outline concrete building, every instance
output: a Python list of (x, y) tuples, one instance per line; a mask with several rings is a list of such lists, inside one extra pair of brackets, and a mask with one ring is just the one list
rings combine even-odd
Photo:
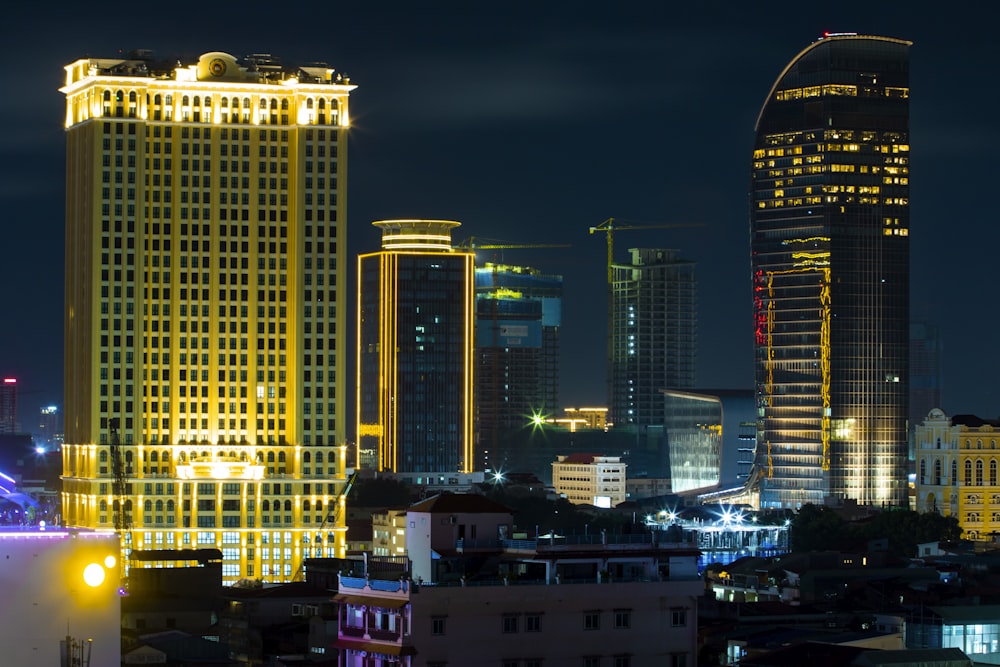
[[(118, 500), (133, 530), (124, 532), (124, 549), (217, 548), (223, 551), (223, 578), (229, 584), (243, 577), (279, 581), (289, 580), (307, 555), (344, 553), (344, 525), (324, 525), (346, 482), (346, 274), (346, 133), (349, 125), (348, 98), (355, 86), (326, 65), (288, 66), (263, 53), (240, 58), (221, 52), (206, 53), (194, 60), (158, 60), (148, 51), (112, 58), (82, 58), (65, 67), (67, 166), (66, 200), (65, 441), (63, 448), (63, 519), (70, 526), (111, 527)], [(126, 497), (116, 498), (114, 472), (120, 460)]]
[(562, 303), (562, 276), (547, 275), (534, 268), (491, 263), (475, 268), (476, 316), (476, 375), (477, 441), (476, 469), (493, 470), (490, 452), (495, 450), (504, 431), (523, 429), (534, 417), (554, 415), (559, 408), (559, 343)]
[[(341, 665), (352, 667), (367, 665), (431, 666), (472, 663), (496, 667), (550, 665), (558, 667), (614, 665), (618, 666), (697, 665), (697, 607), (703, 584), (697, 573), (697, 552), (677, 545), (621, 545), (603, 544), (550, 546), (523, 539), (496, 552), (505, 561), (506, 577), (477, 581), (475, 585), (421, 585), (405, 578), (388, 581), (364, 577), (338, 576), (336, 649), (340, 649)], [(313, 652), (326, 653), (333, 649), (314, 645)]]
[(513, 522), (511, 510), (478, 494), (441, 494), (412, 505), (406, 510), (406, 531), (405, 535), (406, 553), (412, 564), (412, 578), (416, 581), (432, 583), (458, 579), (458, 571), (453, 567), (457, 548), (465, 554), (495, 550), (500, 541), (511, 537)]
[(618, 456), (603, 456), (592, 454), (577, 453), (558, 457), (557, 461), (552, 463), (552, 479), (555, 492), (575, 504), (587, 504), (607, 508), (613, 507), (626, 500), (626, 465)]
[(358, 256), (357, 433), (360, 467), (393, 473), (467, 473), (473, 471), (474, 365), (473, 253), (454, 250), (450, 232), (462, 223), (437, 220), (386, 220), (372, 223), (382, 231), (382, 250)]
[(757, 407), (760, 411), (755, 471), (750, 483), (758, 488), (761, 508), (797, 508), (806, 503), (822, 505), (827, 497), (855, 500), (862, 504), (907, 506), (907, 426), (909, 391), (909, 118), (908, 41), (885, 37), (835, 33), (811, 43), (785, 67), (770, 90), (756, 122), (751, 171), (751, 246)]
[(610, 420), (616, 428), (626, 428), (643, 432), (646, 426), (662, 426), (664, 405), (660, 389), (690, 389), (695, 383), (697, 348), (697, 312), (695, 264), (680, 258), (677, 250), (632, 248), (630, 263), (612, 266), (612, 295), (610, 392)]
[(917, 511), (937, 513), (957, 518), (966, 539), (975, 540), (991, 539), (1000, 529), (1000, 451), (997, 447), (1000, 440), (1000, 420), (985, 420), (972, 415), (957, 415), (949, 418), (942, 410), (936, 408), (931, 410), (921, 424), (915, 428), (915, 454), (917, 470), (915, 491)]

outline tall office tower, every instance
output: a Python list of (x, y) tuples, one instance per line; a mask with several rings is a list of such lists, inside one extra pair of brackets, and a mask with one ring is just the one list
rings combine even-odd
[(558, 406), (559, 331), (561, 322), (562, 276), (544, 274), (534, 268), (487, 263), (475, 270), (476, 314), (476, 363), (477, 451), (475, 467), (492, 468), (489, 457), (504, 432), (525, 427), (536, 416), (554, 416)]
[(474, 253), (453, 250), (450, 233), (459, 222), (435, 220), (386, 220), (372, 223), (382, 231), (382, 250), (358, 256), (358, 369), (357, 428), (359, 459), (361, 466), (394, 473), (449, 473), (473, 471), (473, 435)]
[(17, 379), (8, 377), (3, 379), (2, 383), (0, 383), (0, 433), (12, 434), (17, 431), (16, 409), (17, 405)]
[(124, 549), (221, 548), (226, 583), (246, 577), (274, 581), (292, 579), (305, 556), (344, 554), (343, 514), (335, 515), (346, 479), (345, 447), (345, 181), (348, 96), (354, 87), (323, 64), (287, 68), (268, 56), (236, 57), (213, 51), (188, 64), (156, 62), (147, 52), (116, 59), (82, 59), (66, 66), (67, 207), (66, 252), (64, 519), (71, 526), (112, 527), (118, 501), (133, 530), (123, 533)]
[(685, 389), (693, 387), (695, 382), (697, 338), (696, 284), (694, 263), (680, 259), (675, 249), (630, 249), (631, 264), (613, 266), (612, 289), (611, 392), (610, 400), (611, 420), (615, 426), (643, 430), (648, 426), (662, 426), (664, 417), (664, 398), (661, 389)]
[(39, 431), (38, 435), (42, 445), (50, 447), (58, 447), (61, 443), (60, 414), (57, 406), (47, 406), (40, 409), (39, 420)]
[(762, 507), (796, 508), (805, 503), (823, 503), (828, 496), (866, 503), (905, 503), (906, 481), (909, 341), (908, 42), (893, 38), (837, 34), (820, 39), (803, 50), (779, 75), (757, 119), (752, 167), (751, 236), (755, 329), (755, 365), (759, 423), (756, 471)]

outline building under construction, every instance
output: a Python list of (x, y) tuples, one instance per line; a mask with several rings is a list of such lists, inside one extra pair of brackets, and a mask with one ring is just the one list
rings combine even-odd
[(490, 470), (497, 467), (491, 457), (505, 432), (524, 428), (535, 417), (553, 415), (558, 408), (559, 331), (561, 322), (562, 276), (544, 274), (533, 268), (487, 263), (475, 270), (476, 320), (476, 390), (478, 414), (476, 468)]

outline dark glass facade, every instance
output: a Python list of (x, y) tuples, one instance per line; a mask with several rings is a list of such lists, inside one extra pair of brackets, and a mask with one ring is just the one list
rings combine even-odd
[(437, 221), (387, 221), (374, 224), (383, 226), (383, 250), (359, 256), (358, 335), (358, 432), (359, 462), (362, 467), (394, 472), (421, 473), (469, 472), (472, 465), (472, 341), (473, 254), (452, 251), (448, 239), (449, 222)]
[(908, 41), (883, 37), (837, 35), (818, 40), (800, 53), (786, 68), (772, 88), (757, 120), (752, 168), (751, 235), (755, 330), (755, 375), (758, 406), (758, 439), (754, 475), (762, 507), (798, 507), (807, 502), (823, 503), (827, 495), (871, 504), (906, 503), (906, 482), (909, 346), (909, 218)]

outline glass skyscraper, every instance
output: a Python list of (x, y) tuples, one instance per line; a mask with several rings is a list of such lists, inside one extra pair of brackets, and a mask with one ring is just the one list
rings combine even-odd
[(758, 407), (758, 443), (754, 475), (762, 507), (798, 507), (805, 503), (822, 503), (829, 496), (873, 504), (905, 504), (906, 482), (909, 346), (909, 221), (908, 40), (838, 33), (824, 37), (804, 49), (777, 78), (757, 119), (752, 166), (751, 237), (755, 330), (755, 376)]
[(437, 220), (387, 220), (372, 223), (382, 230), (382, 250), (358, 256), (358, 414), (357, 429), (360, 466), (395, 473), (429, 473), (470, 472), (472, 468), (473, 425), (474, 253), (453, 250), (450, 231), (461, 223)]

